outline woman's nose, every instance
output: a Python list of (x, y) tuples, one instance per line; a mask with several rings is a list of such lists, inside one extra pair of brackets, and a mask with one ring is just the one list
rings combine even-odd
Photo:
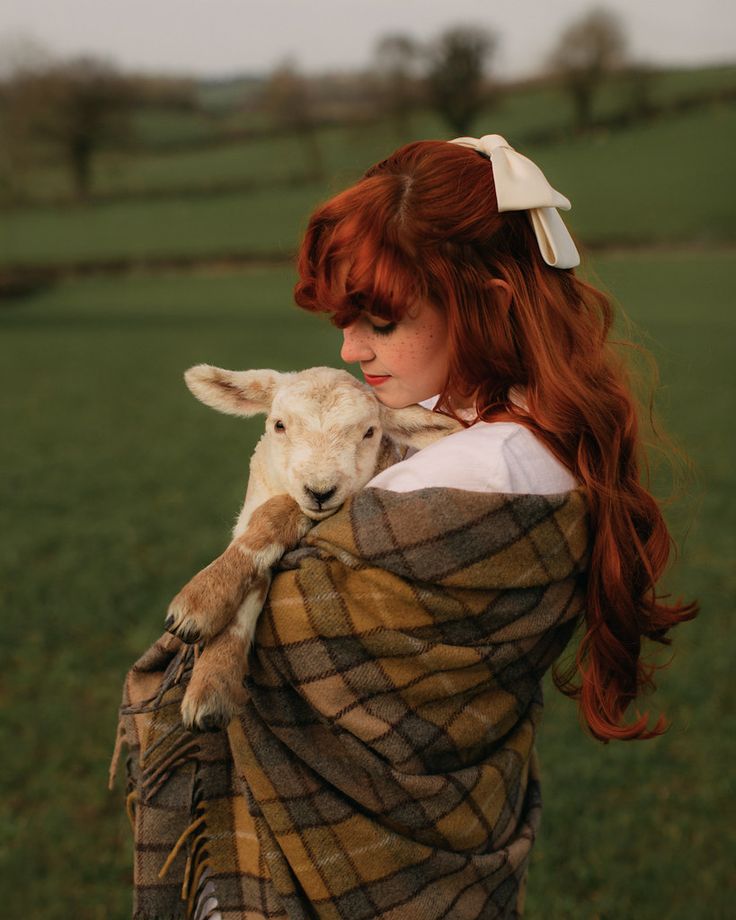
[(343, 329), (343, 343), (340, 354), (342, 360), (347, 363), (362, 361), (363, 362), (371, 360), (374, 356), (373, 352), (365, 337), (356, 327), (357, 324), (353, 324)]

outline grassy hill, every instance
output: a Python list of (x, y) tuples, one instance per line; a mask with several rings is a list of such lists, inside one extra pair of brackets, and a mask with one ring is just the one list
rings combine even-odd
[[(447, 128), (428, 112), (416, 113), (410, 131), (399, 137), (390, 123), (324, 127), (314, 137), (322, 158), (324, 179), (315, 178), (311, 152), (297, 136), (281, 135), (207, 147), (100, 157), (95, 167), (94, 196), (86, 205), (71, 205), (67, 176), (60, 165), (36, 170), (29, 185), (37, 204), (3, 212), (0, 233), (0, 265), (27, 266), (175, 256), (196, 260), (226, 255), (274, 253), (290, 258), (312, 207), (319, 201), (358, 177), (365, 169), (401, 143), (422, 138), (448, 139)], [(731, 181), (732, 150), (736, 139), (736, 105), (726, 101), (636, 124), (625, 130), (607, 130), (557, 143), (521, 143), (525, 135), (566, 123), (570, 116), (566, 98), (553, 88), (532, 88), (511, 93), (476, 121), (477, 133), (501, 133), (542, 165), (551, 182), (572, 199), (574, 209), (565, 219), (583, 243), (634, 245), (655, 242), (713, 245), (735, 241), (729, 196), (724, 193)], [(659, 84), (660, 94), (693, 93), (707, 83), (726, 83), (736, 69), (688, 74), (671, 74)], [(612, 86), (600, 105), (610, 107), (620, 87)]]
[[(248, 192), (103, 202), (78, 208), (37, 207), (5, 213), (0, 231), (0, 266), (181, 255), (193, 259), (228, 254), (280, 253), (288, 260), (295, 249), (313, 206), (352, 180), (392, 147), (386, 132), (375, 132), (355, 141), (344, 130), (330, 129), (319, 137), (332, 179), (324, 182), (270, 187), (265, 177), (263, 186)], [(583, 243), (636, 245), (651, 242), (708, 244), (733, 243), (736, 238), (730, 196), (723, 191), (730, 187), (736, 127), (736, 109), (718, 105), (708, 110), (564, 144), (524, 150), (543, 167), (550, 181), (573, 201), (573, 209), (564, 219)], [(253, 143), (239, 161), (235, 150), (211, 151), (171, 164), (180, 171), (171, 180), (196, 182), (219, 173), (214, 166), (226, 160), (233, 169), (242, 167), (244, 177), (257, 174), (259, 160), (271, 164), (263, 169), (267, 177), (299, 168), (298, 146), (292, 138)], [(129, 176), (142, 189), (156, 172), (150, 160)], [(509, 138), (513, 137), (500, 114), (491, 126)], [(700, 151), (707, 151), (707, 170), (693, 150), (692, 139), (697, 137)], [(440, 132), (417, 131), (418, 136), (440, 137)]]

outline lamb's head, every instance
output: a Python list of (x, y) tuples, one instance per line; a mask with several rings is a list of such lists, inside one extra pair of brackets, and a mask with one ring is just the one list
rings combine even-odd
[(309, 517), (319, 521), (335, 512), (350, 495), (358, 491), (379, 471), (399, 459), (398, 449), (403, 446), (423, 447), (462, 427), (454, 420), (416, 405), (396, 410), (384, 406), (369, 387), (352, 377), (347, 371), (326, 367), (317, 367), (298, 372), (282, 373), (272, 370), (232, 371), (206, 365), (198, 365), (186, 371), (185, 378), (188, 387), (199, 400), (220, 411), (241, 416), (267, 414), (266, 427), (251, 464), (251, 475), (257, 472), (273, 491), (289, 493)]

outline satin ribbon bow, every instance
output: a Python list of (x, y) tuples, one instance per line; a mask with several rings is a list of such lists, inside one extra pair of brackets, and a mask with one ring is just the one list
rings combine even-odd
[(537, 165), (510, 146), (504, 137), (491, 133), (480, 138), (464, 137), (457, 138), (449, 142), (475, 149), (488, 157), (491, 162), (499, 212), (525, 210), (529, 211), (542, 256), (547, 265), (558, 268), (571, 268), (580, 264), (579, 253), (557, 209), (570, 210), (571, 202), (551, 186)]

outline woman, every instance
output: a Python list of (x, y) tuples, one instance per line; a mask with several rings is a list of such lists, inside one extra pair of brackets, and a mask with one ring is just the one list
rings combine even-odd
[(640, 660), (642, 638), (668, 643), (667, 630), (696, 614), (695, 604), (662, 604), (654, 589), (667, 561), (670, 538), (658, 506), (639, 479), (640, 439), (626, 371), (608, 341), (613, 309), (605, 295), (573, 274), (579, 254), (556, 209), (571, 206), (534, 165), (498, 135), (406, 144), (312, 214), (300, 252), (295, 299), (307, 311), (327, 312), (344, 333), (342, 360), (357, 364), (380, 401), (395, 408), (422, 402), (461, 421), (465, 428), (381, 473), (336, 515), (315, 527), (275, 577), (247, 670), (248, 703), (224, 733), (194, 738), (177, 723), (178, 704), (195, 651), (168, 637), (152, 647), (128, 674), (120, 725), (134, 756), (129, 763), (129, 801), (136, 834), (136, 879), (139, 913), (233, 917), (521, 917), (529, 855), (540, 820), (541, 801), (534, 738), (542, 709), (541, 680), (580, 624), (583, 633), (570, 674), (554, 677), (561, 690), (579, 700), (583, 721), (598, 740), (650, 738), (665, 730), (662, 717), (650, 730), (646, 713), (626, 725), (626, 709), (651, 682), (653, 667)]

